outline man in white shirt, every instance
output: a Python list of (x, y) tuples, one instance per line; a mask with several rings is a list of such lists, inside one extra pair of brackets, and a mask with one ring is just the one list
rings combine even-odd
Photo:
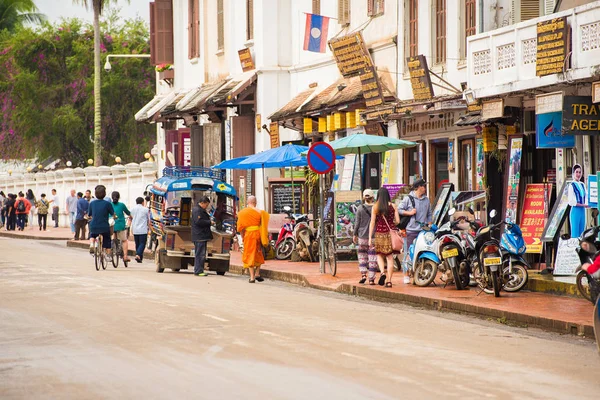
[(53, 219), (55, 226), (53, 227), (58, 228), (59, 226), (59, 209), (60, 199), (55, 188), (51, 192), (53, 197), (51, 201), (52, 205), (52, 221)]
[(141, 263), (143, 259), (143, 254), (145, 249), (150, 221), (149, 210), (144, 205), (144, 198), (138, 197), (136, 200), (136, 204), (130, 211), (132, 219), (131, 226), (131, 230), (134, 237), (136, 252), (135, 260), (139, 263)]
[(75, 232), (75, 217), (77, 213), (77, 207), (78, 199), (76, 195), (76, 192), (73, 188), (70, 193), (70, 195), (66, 200), (66, 208), (70, 218), (70, 224), (73, 235)]

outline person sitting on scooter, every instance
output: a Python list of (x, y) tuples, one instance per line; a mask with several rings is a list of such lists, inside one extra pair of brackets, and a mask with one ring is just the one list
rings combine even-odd
[(595, 259), (593, 263), (584, 263), (581, 267), (581, 269), (585, 271), (595, 279), (600, 279), (600, 256)]

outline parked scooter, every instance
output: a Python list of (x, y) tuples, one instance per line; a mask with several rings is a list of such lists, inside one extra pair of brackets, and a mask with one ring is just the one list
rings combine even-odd
[(496, 210), (491, 210), (490, 214), (490, 225), (480, 228), (477, 233), (475, 239), (475, 253), (477, 257), (473, 266), (474, 276), (481, 289), (487, 293), (493, 293), (495, 297), (499, 297), (502, 286), (502, 281), (500, 271), (502, 267), (502, 255), (499, 241), (491, 235), (502, 223), (495, 224), (491, 223), (493, 219), (497, 214)]
[(296, 222), (294, 215), (291, 214), (291, 208), (285, 205), (284, 211), (288, 214), (284, 223), (280, 229), (279, 234), (274, 246), (275, 250), (275, 254), (276, 258), (280, 260), (284, 260), (290, 258), (293, 251), (296, 247), (296, 242), (294, 236), (294, 229)]
[(438, 268), (440, 261), (438, 254), (439, 245), (435, 235), (438, 227), (434, 224), (429, 227), (424, 223), (419, 223), (423, 228), (415, 240), (411, 245), (409, 249), (408, 256), (406, 260), (407, 269), (413, 269), (413, 284), (422, 287), (430, 285), (434, 280), (437, 274)]
[[(463, 218), (453, 221), (449, 221), (440, 227), (435, 234), (439, 245), (439, 251), (441, 262), (438, 266), (438, 270), (442, 273), (441, 278), (446, 284), (453, 282), (458, 290), (462, 290), (468, 287), (470, 279), (470, 268), (465, 255), (465, 249), (459, 234), (455, 232), (459, 223), (461, 222)], [(448, 216), (453, 216), (457, 210), (453, 208), (448, 211)]]
[(300, 259), (312, 262), (318, 261), (318, 243), (313, 245), (315, 234), (308, 224), (308, 218), (305, 214), (296, 219), (296, 224), (294, 228), (294, 238), (296, 242), (296, 247)]
[(528, 280), (528, 272), (529, 264), (522, 256), (526, 250), (526, 245), (520, 227), (516, 224), (505, 222), (505, 228), (500, 241), (500, 245), (502, 254), (502, 270), (503, 290), (510, 292), (516, 292), (522, 289), (526, 284)]
[[(577, 249), (581, 264), (588, 263), (593, 263), (596, 258), (600, 255), (600, 242), (598, 239), (598, 235), (600, 231), (600, 226), (598, 226), (584, 231), (579, 238), (579, 246)], [(600, 279), (595, 279), (580, 267), (579, 266), (576, 278), (576, 282), (578, 290), (583, 297), (595, 304), (600, 292)]]

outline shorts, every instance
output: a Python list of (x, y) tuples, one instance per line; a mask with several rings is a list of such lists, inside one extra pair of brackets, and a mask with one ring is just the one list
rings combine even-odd
[(105, 249), (111, 249), (112, 244), (111, 241), (111, 236), (109, 232), (103, 232), (101, 233), (90, 233), (90, 238), (94, 239), (101, 235), (103, 243), (102, 246)]
[(116, 236), (116, 238), (122, 242), (128, 240), (127, 230), (123, 230), (121, 231), (117, 231), (115, 232)]

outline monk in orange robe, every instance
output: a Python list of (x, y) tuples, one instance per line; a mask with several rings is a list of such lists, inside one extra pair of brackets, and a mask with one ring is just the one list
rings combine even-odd
[(265, 262), (262, 250), (262, 245), (267, 246), (269, 242), (268, 237), (268, 229), (269, 215), (266, 211), (260, 210), (256, 207), (257, 204), (255, 196), (249, 196), (247, 202), (247, 207), (238, 213), (237, 230), (242, 235), (244, 247), (242, 258), (243, 263), (243, 267), (249, 269), (250, 277), (249, 282), (253, 283), (257, 281), (261, 282), (265, 280), (260, 275), (260, 266)]

